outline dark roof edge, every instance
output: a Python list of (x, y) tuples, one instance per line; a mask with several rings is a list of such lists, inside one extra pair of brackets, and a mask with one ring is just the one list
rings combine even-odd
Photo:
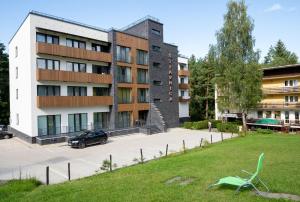
[(163, 25), (163, 23), (161, 23), (159, 19), (154, 17), (150, 15), (148, 15), (144, 17), (122, 28), (120, 30), (124, 31), (132, 27), (142, 23), (148, 20), (159, 24)]
[(262, 68), (263, 71), (266, 70), (281, 69), (287, 68), (290, 67), (295, 67), (300, 66), (300, 63), (296, 64), (285, 65), (270, 67), (266, 67)]
[(122, 31), (118, 29), (114, 28), (111, 28), (110, 31), (120, 32), (121, 33), (135, 37), (140, 38), (146, 40), (147, 40), (149, 39), (141, 36), (139, 36), (131, 33), (125, 32), (127, 31)]
[(174, 44), (170, 43), (168, 43), (164, 42), (165, 45), (169, 45), (175, 47), (179, 48), (178, 47), (178, 46)]

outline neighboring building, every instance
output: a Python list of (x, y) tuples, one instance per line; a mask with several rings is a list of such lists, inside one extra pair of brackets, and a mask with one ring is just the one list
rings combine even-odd
[(178, 91), (179, 97), (179, 103), (178, 101), (179, 107), (179, 118), (180, 122), (184, 122), (190, 120), (189, 109), (190, 94), (189, 89), (189, 76), (190, 74), (188, 66), (188, 58), (181, 55), (179, 55), (178, 60), (178, 79), (179, 87)]
[[(300, 120), (299, 116), (300, 110), (300, 105), (299, 100), (300, 90), (299, 86), (300, 78), (300, 64), (296, 64), (294, 65), (289, 65), (274, 67), (264, 68), (263, 71), (262, 88), (263, 94), (263, 98), (260, 104), (258, 104), (257, 109), (253, 110), (248, 113), (247, 119), (273, 118), (274, 119), (280, 120), (283, 124), (288, 125), (299, 124)], [(239, 114), (235, 114), (234, 110), (228, 111), (228, 113), (223, 114), (218, 111), (218, 107), (216, 107), (216, 116), (219, 120), (223, 117), (239, 117)], [(217, 92), (216, 95), (217, 98)]]
[[(37, 12), (30, 12), (9, 43), (10, 75), (10, 115), (11, 119), (10, 128), (18, 136), (30, 142), (40, 142), (47, 138), (53, 141), (62, 141), (64, 137), (75, 134), (86, 129), (103, 129), (110, 130), (114, 134), (137, 132), (141, 128), (148, 133), (163, 131), (170, 127), (177, 127), (179, 122), (178, 113), (178, 99), (177, 60), (178, 54), (177, 47), (163, 42), (163, 25), (158, 20), (148, 16), (121, 30), (106, 30), (48, 15)], [(61, 139), (54, 139), (55, 135)]]

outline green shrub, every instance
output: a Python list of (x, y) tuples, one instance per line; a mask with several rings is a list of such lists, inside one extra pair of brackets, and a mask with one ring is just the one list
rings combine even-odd
[(229, 122), (227, 123), (217, 123), (217, 128), (219, 132), (225, 132), (238, 133), (238, 125), (233, 123), (229, 123)]
[(210, 121), (212, 124), (212, 128), (217, 128), (217, 124), (219, 123), (223, 123), (222, 122), (221, 120), (210, 120)]
[(187, 129), (192, 129), (193, 123), (194, 122), (184, 122), (183, 127)]
[(206, 120), (202, 121), (194, 122), (193, 123), (192, 129), (198, 129), (196, 130), (203, 129), (207, 129), (208, 127), (208, 121)]
[(263, 129), (259, 128), (255, 131), (258, 133), (265, 134), (273, 134), (273, 131), (270, 129)]

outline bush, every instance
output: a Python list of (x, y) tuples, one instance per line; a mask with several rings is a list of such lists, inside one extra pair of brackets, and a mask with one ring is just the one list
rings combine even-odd
[(271, 134), (274, 132), (272, 130), (268, 129), (263, 129), (259, 128), (255, 131), (258, 133), (265, 134)]
[(206, 120), (203, 121), (193, 122), (192, 129), (198, 129), (196, 130), (203, 129), (207, 129), (208, 127), (208, 121)]
[(193, 123), (194, 122), (184, 122), (183, 127), (187, 129), (192, 129)]
[(222, 122), (221, 120), (210, 120), (210, 121), (212, 124), (212, 128), (217, 128), (217, 124), (219, 123), (223, 123)]
[(217, 128), (219, 132), (225, 132), (238, 133), (238, 125), (233, 123), (217, 123)]

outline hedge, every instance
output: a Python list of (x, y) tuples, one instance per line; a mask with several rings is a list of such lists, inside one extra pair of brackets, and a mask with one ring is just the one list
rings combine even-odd
[(239, 129), (238, 126), (240, 126), (234, 123), (226, 122), (228, 123), (217, 123), (217, 128), (219, 132), (227, 132), (238, 133)]
[[(191, 129), (198, 129), (196, 130), (203, 129), (208, 129), (208, 120), (202, 120), (204, 121), (192, 122), (185, 122), (183, 125), (184, 128)], [(218, 123), (222, 123), (221, 122), (220, 120), (209, 120), (212, 124), (212, 128), (216, 128)]]

